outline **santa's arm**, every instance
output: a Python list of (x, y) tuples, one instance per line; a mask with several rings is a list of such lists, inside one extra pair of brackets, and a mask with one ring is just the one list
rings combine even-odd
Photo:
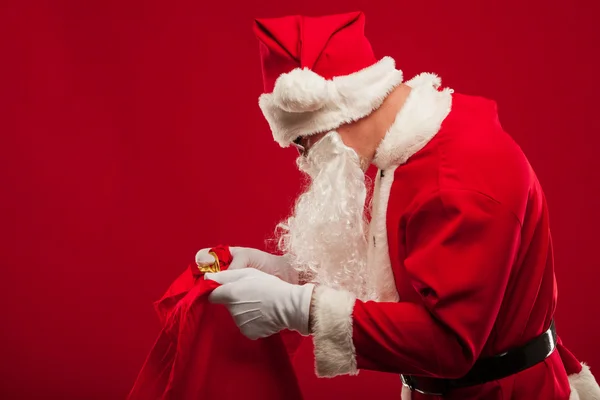
[(472, 367), (487, 340), (497, 316), (519, 245), (521, 226), (517, 217), (503, 205), (488, 196), (468, 190), (452, 190), (432, 194), (410, 214), (405, 225), (407, 254), (403, 262), (414, 288), (420, 295), (420, 302), (399, 301), (395, 303), (365, 302), (357, 300), (348, 292), (322, 287), (315, 289), (311, 314), (317, 371), (320, 376), (332, 376), (355, 373), (361, 369), (446, 378), (456, 378), (462, 376)]

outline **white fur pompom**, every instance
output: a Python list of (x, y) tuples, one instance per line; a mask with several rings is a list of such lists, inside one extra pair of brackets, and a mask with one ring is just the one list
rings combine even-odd
[(329, 101), (329, 90), (328, 86), (329, 82), (319, 75), (307, 68), (302, 69), (298, 68), (288, 73), (282, 75), (277, 79), (273, 93), (273, 98), (276, 105), (282, 109), (288, 112), (298, 113), (316, 111), (322, 108)]

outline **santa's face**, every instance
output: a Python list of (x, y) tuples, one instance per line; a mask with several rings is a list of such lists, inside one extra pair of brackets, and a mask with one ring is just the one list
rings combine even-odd
[(367, 191), (365, 181), (365, 177), (358, 154), (351, 148), (345, 145), (337, 132), (331, 131), (313, 144), (307, 152), (297, 160), (298, 168), (310, 178), (310, 183), (305, 191), (298, 197), (291, 217), (279, 225), (282, 231), (279, 243), (280, 249), (289, 255), (293, 266), (310, 281), (336, 288), (341, 288), (351, 291), (360, 298), (364, 298), (366, 287), (366, 262), (367, 246), (364, 210)]

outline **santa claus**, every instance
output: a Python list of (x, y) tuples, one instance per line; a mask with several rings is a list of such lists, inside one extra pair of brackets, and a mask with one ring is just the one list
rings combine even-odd
[[(210, 302), (224, 304), (245, 336), (256, 340), (289, 328), (314, 338), (317, 375), (325, 377), (357, 373), (361, 369), (398, 373), (404, 384), (403, 399), (428, 399), (436, 396), (451, 399), (600, 399), (600, 389), (587, 366), (578, 362), (559, 340), (553, 321), (557, 297), (547, 205), (537, 177), (518, 145), (504, 132), (498, 120), (495, 103), (485, 98), (461, 95), (443, 87), (437, 75), (426, 72), (406, 81), (391, 57), (376, 59), (364, 32), (365, 16), (359, 12), (321, 17), (292, 16), (255, 20), (255, 32), (259, 39), (264, 88), (258, 102), (276, 141), (283, 147), (296, 146), (299, 151), (298, 166), (310, 179), (310, 185), (298, 198), (291, 216), (279, 225), (279, 244), (283, 257), (253, 249), (232, 247), (233, 262), (229, 270), (205, 276), (221, 284), (210, 296)], [(378, 168), (371, 204), (366, 204), (365, 170), (372, 164)], [(196, 255), (198, 265), (215, 261), (205, 248)], [(370, 222), (365, 219), (365, 208), (370, 209)]]

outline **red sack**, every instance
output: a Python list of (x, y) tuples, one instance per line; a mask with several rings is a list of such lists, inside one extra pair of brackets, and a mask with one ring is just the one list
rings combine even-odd
[[(284, 341), (280, 335), (254, 341), (242, 335), (224, 306), (209, 304), (207, 297), (219, 284), (213, 281), (205, 281), (196, 264), (191, 264), (189, 269), (176, 279), (161, 299), (154, 304), (164, 327), (144, 363), (127, 400), (207, 399), (238, 400), (241, 398), (262, 400), (279, 399), (301, 400), (302, 396)], [(211, 250), (218, 256), (221, 270), (227, 269), (231, 261), (231, 256), (227, 247), (218, 247)]]

